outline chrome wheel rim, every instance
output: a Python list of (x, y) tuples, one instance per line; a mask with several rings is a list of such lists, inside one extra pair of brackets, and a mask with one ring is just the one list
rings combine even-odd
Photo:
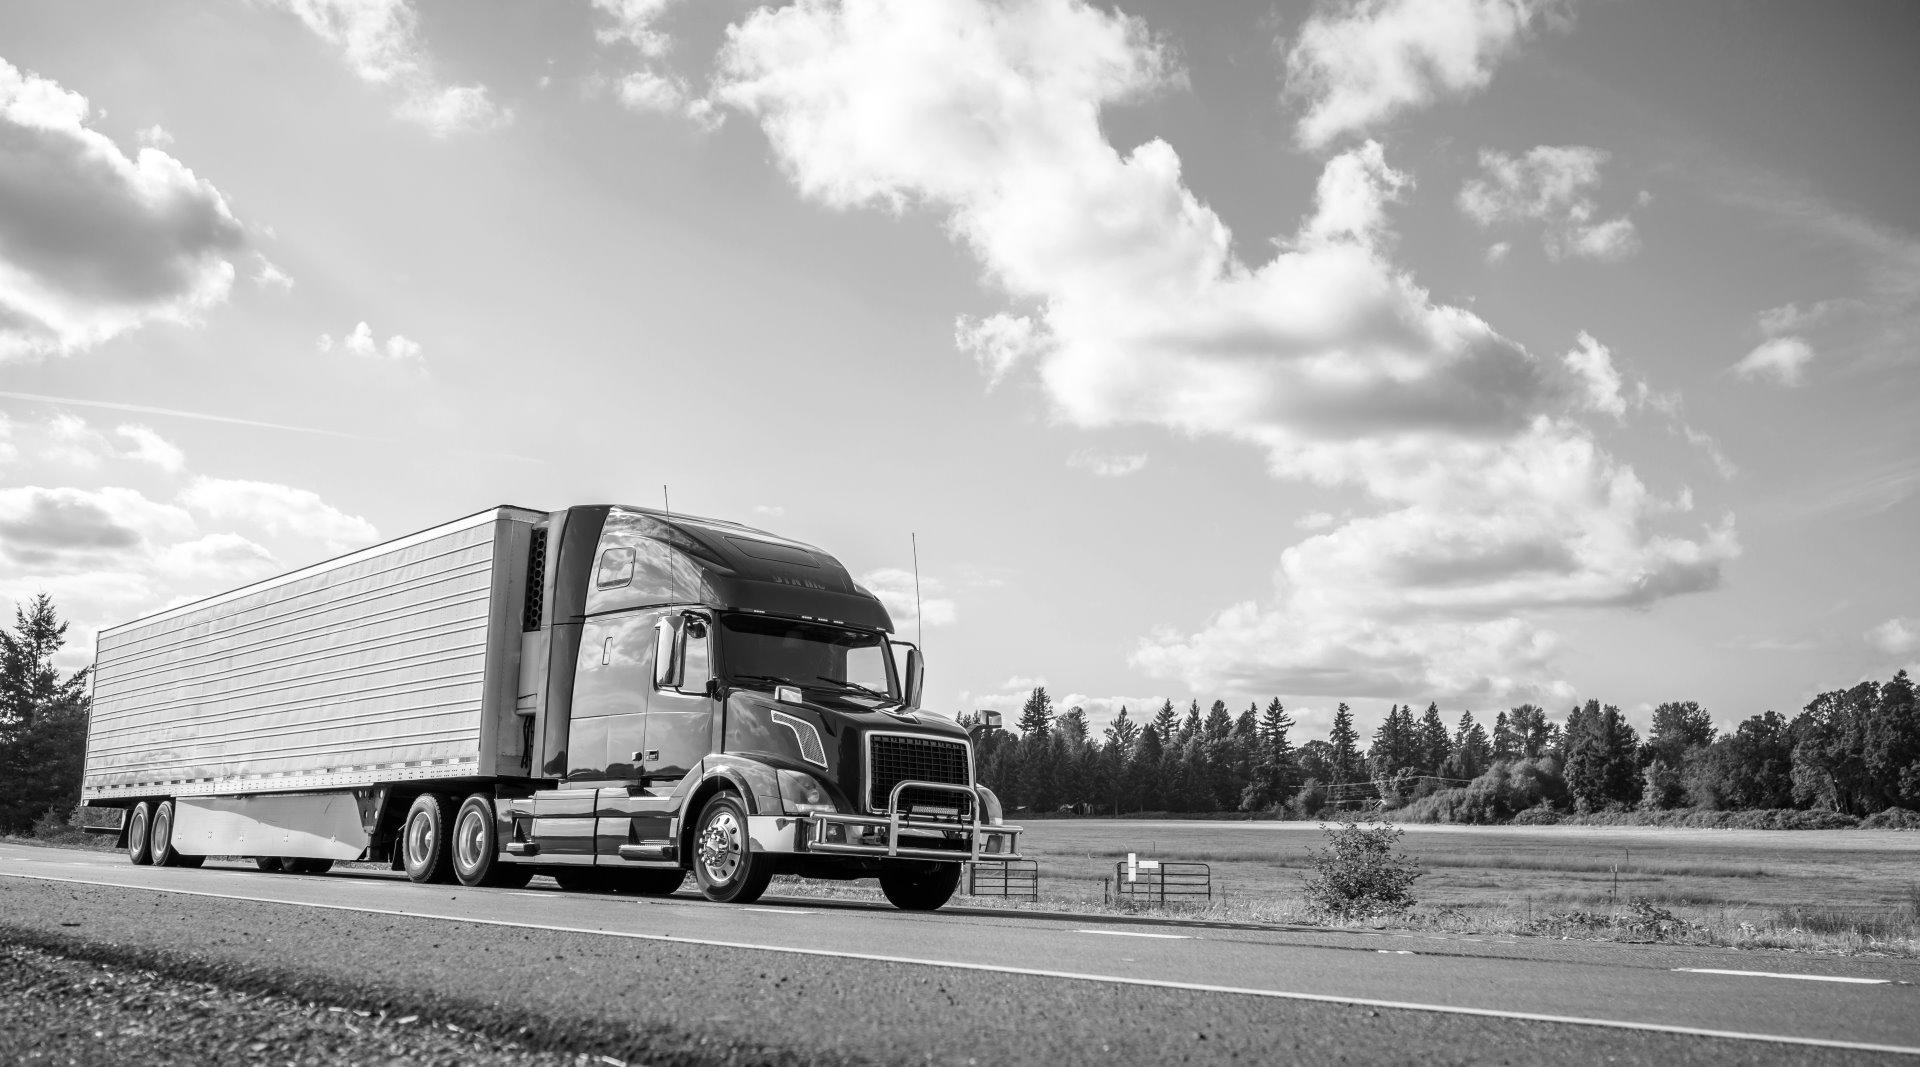
[(171, 812), (163, 808), (155, 813), (151, 824), (149, 848), (150, 852), (164, 852), (170, 843), (171, 821)]
[(434, 838), (432, 821), (425, 812), (417, 812), (408, 823), (407, 832), (407, 859), (409, 864), (415, 866), (424, 866), (433, 854)]
[(711, 817), (701, 832), (698, 847), (700, 863), (709, 880), (716, 884), (724, 884), (731, 880), (741, 865), (743, 849), (741, 827), (732, 811), (723, 809)]
[(145, 809), (135, 810), (129, 830), (128, 841), (128, 851), (130, 855), (137, 855), (148, 847), (148, 815)]
[(463, 870), (470, 871), (477, 869), (482, 859), (485, 833), (484, 823), (479, 812), (470, 810), (462, 814), (456, 828), (454, 844), (457, 862)]

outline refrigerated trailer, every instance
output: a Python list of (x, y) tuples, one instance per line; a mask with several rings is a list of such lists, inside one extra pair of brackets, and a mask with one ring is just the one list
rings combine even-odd
[(1004, 824), (998, 798), (976, 782), (972, 743), (958, 723), (921, 708), (921, 651), (896, 637), (886, 608), (825, 551), (740, 524), (617, 505), (584, 505), (553, 512), (503, 506), (101, 632), (82, 793), (92, 815), (112, 814), (131, 862), (196, 868), (209, 856), (251, 858), (262, 870), (322, 874), (338, 861), (386, 862), (415, 881), (520, 887), (542, 873), (569, 889), (670, 895), (691, 871), (703, 895), (720, 902), (757, 900), (775, 873), (827, 879), (874, 878), (899, 908), (936, 909), (954, 893), (964, 863), (1018, 858), (1018, 827)]

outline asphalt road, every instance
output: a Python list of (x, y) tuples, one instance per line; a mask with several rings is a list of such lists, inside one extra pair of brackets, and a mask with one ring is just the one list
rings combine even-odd
[(413, 1004), (545, 1046), (667, 1062), (1040, 1062), (1057, 1063), (1367, 1061), (1476, 1062), (1909, 1062), (1920, 1053), (1920, 964), (1908, 961), (1518, 939), (1180, 925), (957, 908), (929, 915), (798, 898), (745, 907), (712, 904), (686, 893), (666, 901), (564, 893), (540, 883), (521, 891), (418, 886), (386, 873), (351, 871), (322, 876), (269, 875), (218, 861), (198, 870), (136, 868), (117, 854), (0, 845), (0, 937), (185, 970), (194, 977), (321, 992), (380, 1006)]

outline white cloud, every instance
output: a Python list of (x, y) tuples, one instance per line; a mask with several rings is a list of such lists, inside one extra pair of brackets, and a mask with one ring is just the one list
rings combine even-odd
[(1339, 521), (1332, 514), (1322, 511), (1315, 511), (1302, 516), (1295, 520), (1294, 526), (1298, 529), (1309, 532), (1323, 530), (1333, 527)]
[(160, 125), (155, 124), (137, 132), (136, 139), (143, 146), (165, 149), (174, 143), (175, 138)]
[(293, 278), (263, 256), (258, 258), (258, 266), (253, 277), (256, 285), (263, 289), (276, 289), (282, 292), (289, 292), (294, 286), (295, 282)]
[(1544, 14), (1551, 22), (1557, 5), (1548, 0), (1332, 0), (1320, 4), (1302, 27), (1287, 55), (1286, 96), (1306, 105), (1295, 132), (1302, 146), (1320, 149), (1342, 135), (1364, 133), (1404, 113), (1424, 107), (1444, 97), (1466, 96), (1487, 87), (1498, 64), (1525, 40)]
[(1489, 264), (1497, 264), (1504, 261), (1511, 252), (1511, 243), (1507, 241), (1500, 241), (1489, 245), (1484, 254), (1485, 261)]
[(511, 111), (495, 105), (483, 85), (444, 85), (433, 75), (419, 40), (419, 15), (409, 0), (270, 0), (295, 15), (315, 36), (341, 49), (351, 69), (365, 82), (394, 88), (401, 95), (394, 112), (398, 118), (421, 125), (437, 136), (493, 128), (511, 121)]
[(1148, 457), (1145, 453), (1111, 453), (1093, 449), (1081, 449), (1069, 455), (1068, 467), (1087, 471), (1097, 476), (1111, 478), (1124, 477), (1138, 472), (1147, 465)]
[(1551, 259), (1574, 257), (1616, 262), (1633, 254), (1640, 245), (1633, 221), (1624, 215), (1603, 220), (1594, 195), (1601, 182), (1601, 169), (1611, 155), (1603, 150), (1582, 146), (1537, 146), (1520, 157), (1485, 149), (1478, 155), (1482, 175), (1464, 183), (1458, 201), (1461, 209), (1483, 227), (1536, 222), (1543, 225), (1543, 243)]
[(1612, 361), (1610, 350), (1590, 335), (1582, 331), (1578, 337), (1576, 347), (1564, 356), (1565, 365), (1586, 385), (1588, 401), (1593, 410), (1620, 417), (1625, 414), (1627, 402), (1622, 393), (1622, 378)]
[(129, 424), (116, 427), (115, 434), (129, 442), (128, 458), (152, 465), (168, 473), (179, 473), (185, 466), (185, 455), (181, 449), (148, 427), (135, 424)]
[(1751, 379), (1769, 377), (1786, 386), (1796, 386), (1802, 384), (1805, 366), (1815, 358), (1815, 351), (1802, 337), (1786, 336), (1765, 340), (1732, 366), (1734, 372), (1744, 378)]
[(187, 323), (228, 295), (235, 269), (231, 260), (244, 243), (243, 231), (217, 189), (157, 147), (145, 147), (130, 160), (110, 139), (87, 125), (91, 110), (86, 97), (0, 61), (0, 182), (7, 192), (0, 199), (0, 358), (65, 354), (83, 350), (150, 322)]
[(1891, 656), (1904, 656), (1920, 648), (1920, 625), (1908, 617), (1895, 617), (1887, 620), (1869, 630), (1865, 636), (1874, 647)]
[(154, 502), (132, 489), (111, 487), (95, 490), (61, 487), (25, 486), (0, 490), (0, 555), (10, 565), (57, 570), (90, 563), (129, 562), (143, 556), (151, 544), (186, 534), (194, 528), (191, 518), (180, 508)]
[(754, 505), (751, 510), (758, 515), (762, 515), (773, 518), (778, 518), (784, 516), (785, 512), (784, 507), (775, 505)]
[[(383, 359), (398, 364), (424, 368), (423, 348), (419, 343), (399, 334), (391, 335), (383, 344), (379, 342), (369, 324), (363, 320), (351, 331), (340, 338), (337, 345), (346, 352), (368, 359)], [(337, 343), (331, 334), (322, 334), (315, 347), (322, 353), (332, 352)]]
[(897, 632), (904, 633), (912, 629), (918, 620), (928, 627), (951, 625), (957, 620), (956, 602), (945, 594), (944, 583), (937, 579), (923, 576), (920, 581), (919, 611), (916, 615), (916, 594), (914, 573), (898, 568), (879, 568), (865, 573), (859, 577), (859, 584), (874, 594), (887, 609)]
[[(1122, 154), (1105, 140), (1099, 108), (1178, 82), (1169, 58), (1140, 21), (1068, 0), (1017, 5), (852, 0), (757, 11), (730, 32), (715, 95), (758, 119), (798, 189), (829, 206), (933, 209), (979, 260), (987, 279), (1034, 312), (1018, 334), (1047, 337), (1046, 350), (1030, 355), (1058, 416), (1076, 426), (1149, 423), (1186, 435), (1224, 435), (1263, 449), (1274, 475), (1360, 490), (1380, 508), (1286, 550), (1272, 602), (1226, 611), (1198, 635), (1158, 635), (1136, 658), (1155, 672), (1189, 679), (1287, 677), (1307, 693), (1340, 678), (1444, 681), (1457, 693), (1553, 691), (1546, 663), (1553, 642), (1532, 621), (1549, 608), (1637, 605), (1713, 585), (1739, 546), (1727, 521), (1684, 535), (1666, 530), (1685, 498), (1660, 499), (1598, 445), (1579, 417), (1594, 406), (1598, 364), (1589, 352), (1570, 362), (1539, 360), (1467, 310), (1439, 304), (1391, 259), (1390, 209), (1410, 183), (1371, 142), (1328, 162), (1312, 208), (1266, 263), (1243, 262), (1224, 223), (1183, 184), (1175, 150), (1155, 139)], [(1022, 361), (983, 359), (990, 377)]]
[(712, 101), (696, 93), (685, 77), (667, 68), (665, 61), (675, 45), (672, 36), (658, 28), (660, 21), (680, 0), (593, 0), (593, 6), (604, 19), (595, 35), (603, 45), (626, 46), (639, 56), (636, 66), (616, 81), (615, 92), (622, 105), (634, 111), (682, 116), (705, 130), (719, 127), (723, 117)]
[(246, 537), (229, 532), (210, 534), (195, 540), (170, 545), (156, 555), (155, 562), (160, 572), (173, 579), (210, 580), (218, 584), (237, 586), (272, 573), (277, 569), (277, 561), (270, 551)]
[(216, 519), (248, 523), (270, 534), (288, 534), (320, 540), (335, 552), (360, 547), (378, 540), (377, 531), (366, 519), (346, 514), (328, 504), (312, 491), (266, 482), (198, 477), (179, 496), (180, 504)]
[(998, 313), (978, 318), (961, 315), (955, 319), (955, 344), (959, 350), (972, 356), (987, 378), (989, 391), (999, 383), (1014, 367), (1044, 351), (1046, 339), (1030, 317)]

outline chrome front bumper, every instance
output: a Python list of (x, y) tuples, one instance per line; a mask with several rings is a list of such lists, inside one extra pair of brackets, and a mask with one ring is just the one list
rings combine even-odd
[[(1017, 839), (1022, 827), (980, 823), (981, 804), (971, 787), (940, 783), (903, 781), (892, 787), (886, 815), (867, 816), (817, 812), (806, 817), (802, 849), (809, 853), (861, 855), (956, 862), (1019, 859)], [(903, 816), (900, 810), (901, 792), (908, 788), (950, 792), (969, 797), (972, 819), (966, 823)], [(935, 840), (949, 843), (947, 848), (931, 844)]]

